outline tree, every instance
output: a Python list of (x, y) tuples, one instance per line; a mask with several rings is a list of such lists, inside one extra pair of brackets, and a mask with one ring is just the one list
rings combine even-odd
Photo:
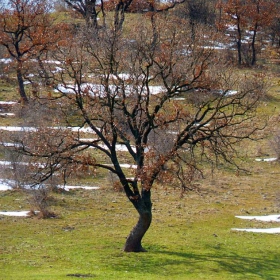
[(251, 65), (255, 65), (257, 60), (257, 48), (256, 50), (257, 35), (266, 28), (272, 25), (275, 18), (278, 12), (276, 8), (275, 1), (271, 0), (252, 0), (248, 1), (240, 0), (232, 0), (225, 2), (221, 1), (217, 4), (222, 13), (218, 23), (220, 28), (225, 29), (232, 25), (235, 27), (234, 37), (236, 41), (238, 57), (238, 64), (240, 65), (244, 62)]
[[(148, 13), (151, 12), (162, 12), (167, 10), (172, 9), (176, 6), (185, 2), (187, 0), (180, 0), (169, 3), (162, 4), (162, 3), (156, 1), (138, 0), (135, 1), (131, 0), (116, 0), (105, 1), (101, 0), (100, 2), (95, 0), (63, 0), (70, 7), (80, 14), (84, 18), (86, 22), (86, 26), (97, 32), (100, 27), (106, 27), (106, 11), (114, 11), (114, 20), (113, 24), (116, 32), (122, 29), (125, 19), (125, 13), (130, 12)], [(103, 22), (100, 26), (98, 24), (98, 16), (101, 11)]]
[(178, 10), (177, 8), (176, 14), (181, 17), (186, 18), (189, 20), (190, 25), (192, 28), (192, 37), (195, 38), (195, 34), (194, 33), (195, 29), (195, 25), (199, 24), (210, 25), (214, 25), (215, 21), (215, 4), (211, 1), (202, 0), (196, 1), (188, 0), (184, 2), (184, 4)]
[[(139, 214), (139, 220), (128, 236), (124, 248), (127, 252), (144, 251), (142, 240), (152, 221), (152, 202), (151, 195), (152, 187), (158, 179), (168, 178), (168, 174), (176, 174), (179, 183), (184, 184), (182, 173), (188, 178), (186, 171), (190, 173), (190, 178), (206, 161), (234, 163), (236, 144), (245, 139), (249, 139), (258, 128), (254, 124), (255, 109), (263, 90), (260, 80), (247, 77), (238, 77), (226, 72), (219, 60), (213, 49), (203, 47), (205, 37), (203, 32), (197, 32), (195, 43), (190, 38), (190, 33), (186, 27), (187, 23), (165, 14), (152, 14), (149, 22), (147, 16), (141, 16), (128, 38), (119, 31), (101, 31), (98, 37), (88, 39), (83, 33), (60, 49), (55, 58), (65, 62), (65, 69), (57, 78), (58, 103), (49, 107), (61, 111), (60, 129), (54, 129), (47, 125), (30, 134), (26, 133), (15, 139), (20, 152), (32, 157), (40, 159), (40, 172), (32, 174), (35, 182), (46, 180), (61, 170), (68, 172), (81, 165), (96, 169), (102, 168), (116, 175), (127, 197)], [(126, 159), (131, 168), (127, 171), (122, 164), (123, 152), (118, 149), (121, 144), (126, 150)], [(191, 102), (192, 93), (199, 97), (199, 102)], [(85, 127), (91, 134), (90, 138), (86, 138)], [(79, 130), (71, 131), (71, 126), (78, 126)], [(179, 96), (184, 97), (185, 101), (176, 100)], [(32, 146), (28, 145), (32, 136)]]
[(19, 86), (19, 92), (22, 102), (27, 103), (28, 99), (24, 85), (24, 76), (26, 71), (25, 67), (29, 61), (30, 61), (34, 58), (38, 58), (38, 54), (43, 54), (53, 47), (60, 37), (60, 33), (58, 30), (54, 30), (52, 26), (52, 21), (49, 14), (49, 7), (45, 1), (37, 0), (9, 0), (9, 8), (2, 9), (0, 21), (0, 45), (5, 47), (10, 57), (14, 60), (14, 64), (16, 69), (18, 86)]
[(252, 23), (252, 26), (251, 30), (253, 34), (252, 35), (251, 49), (252, 51), (251, 61), (251, 65), (255, 65), (257, 60), (257, 53), (256, 46), (257, 34), (260, 30), (264, 31), (265, 29), (266, 28), (271, 27), (275, 18), (278, 13), (278, 9), (276, 8), (275, 1), (271, 0), (254, 0), (250, 8), (250, 15)]
[(104, 19), (105, 15), (103, 1), (103, 0), (99, 1), (93, 0), (64, 0), (65, 3), (71, 8), (78, 12), (85, 19), (87, 27), (92, 28), (96, 30), (98, 27), (98, 16), (101, 11)]
[(215, 22), (215, 9), (216, 3), (215, 5), (216, 0), (212, 1), (214, 0), (209, 1), (203, 0), (196, 1), (186, 0), (183, 5), (183, 10), (182, 7), (177, 11), (176, 12), (179, 16), (184, 18), (188, 18), (190, 22), (190, 24), (194, 24), (199, 23), (213, 25)]

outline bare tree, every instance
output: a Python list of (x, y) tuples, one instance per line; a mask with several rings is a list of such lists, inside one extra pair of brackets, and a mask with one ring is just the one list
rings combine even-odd
[[(154, 184), (166, 170), (170, 170), (174, 164), (177, 168), (177, 174), (184, 188), (183, 169), (193, 174), (204, 160), (217, 163), (221, 160), (233, 164), (236, 156), (235, 144), (245, 139), (249, 139), (258, 128), (254, 125), (255, 109), (263, 89), (261, 81), (247, 77), (236, 77), (225, 69), (219, 71), (223, 66), (212, 48), (202, 46), (205, 38), (203, 32), (197, 33), (195, 44), (190, 38), (190, 32), (185, 27), (187, 23), (164, 14), (152, 15), (152, 21), (143, 23), (142, 16), (129, 39), (121, 33), (107, 30), (100, 32), (98, 38), (87, 39), (83, 34), (75, 40), (71, 40), (59, 52), (55, 58), (65, 62), (65, 69), (57, 76), (59, 101), (57, 107), (64, 115), (63, 122), (67, 127), (80, 126), (75, 132), (64, 129), (55, 130), (45, 127), (30, 135), (17, 140), (24, 154), (44, 160), (45, 164), (40, 170), (41, 180), (70, 166), (84, 165), (106, 169), (117, 177), (127, 197), (139, 214), (139, 220), (128, 236), (124, 250), (137, 252), (144, 251), (141, 241), (152, 221), (152, 208), (151, 191)], [(199, 104), (189, 103), (187, 97), (192, 92), (205, 95)], [(124, 151), (119, 150), (119, 144), (125, 146), (127, 162), (131, 167), (130, 172), (133, 176), (128, 176), (122, 161)], [(32, 146), (27, 143), (33, 135)], [(84, 128), (90, 133), (90, 137), (85, 135)], [(186, 98), (183, 101), (177, 97)]]

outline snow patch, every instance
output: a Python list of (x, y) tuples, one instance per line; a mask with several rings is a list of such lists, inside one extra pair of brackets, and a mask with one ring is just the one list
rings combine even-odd
[[(11, 126), (0, 126), (0, 130), (8, 131), (13, 132), (34, 132), (38, 130), (38, 128), (34, 127), (29, 127)], [(68, 129), (74, 132), (79, 132), (95, 134), (95, 133), (91, 128), (87, 127), (50, 127), (53, 129)]]
[(12, 105), (17, 104), (17, 102), (11, 101), (0, 101), (0, 105)]
[(172, 98), (172, 100), (178, 101), (182, 101), (186, 99), (183, 97), (175, 97), (177, 98)]
[[(120, 167), (125, 168), (137, 169), (137, 165), (129, 164), (120, 164)], [(113, 166), (113, 164), (104, 164), (108, 166)]]
[(1, 60), (0, 58), (0, 62), (5, 64), (9, 64), (10, 63), (13, 61), (11, 58), (2, 58)]
[(259, 158), (255, 159), (255, 161), (262, 162), (268, 162), (275, 161), (278, 159), (274, 157), (270, 158)]
[[(254, 220), (268, 222), (280, 222), (280, 214), (275, 214), (277, 215), (258, 216), (236, 216), (237, 218), (250, 220)], [(275, 234), (280, 233), (280, 228), (243, 228), (245, 229), (239, 228), (233, 228), (230, 230), (237, 231), (251, 232), (258, 233), (264, 233)]]
[(92, 190), (96, 190), (101, 188), (97, 186), (92, 187), (88, 186), (71, 186), (65, 185), (67, 186), (62, 186), (60, 187), (67, 191), (69, 191), (71, 189), (79, 189)]
[(260, 229), (253, 228), (247, 229), (234, 228), (231, 230), (236, 231), (242, 231), (249, 232), (260, 233), (264, 233), (275, 234), (280, 233), (280, 228), (276, 228)]
[(0, 183), (0, 191), (5, 191), (10, 190), (13, 188), (6, 182), (1, 180)]
[(8, 117), (15, 116), (15, 114), (13, 113), (0, 113), (0, 116), (4, 117)]
[(0, 126), (0, 130), (3, 130), (13, 132), (18, 132), (23, 131), (21, 132), (30, 131), (36, 131), (37, 129), (33, 127), (24, 127), (8, 126)]
[[(80, 85), (79, 89), (77, 85), (67, 85), (59, 84), (54, 91), (59, 92), (65, 94), (74, 94), (80, 92), (84, 93), (85, 94), (89, 94), (93, 97), (104, 98), (109, 94), (118, 96), (119, 92), (118, 93), (119, 89), (117, 86), (113, 85), (109, 85), (109, 92), (106, 92), (104, 85), (100, 84), (84, 83)], [(163, 91), (161, 86), (149, 86), (149, 94), (155, 95), (159, 93)], [(127, 86), (125, 89), (127, 96), (131, 95), (136, 93), (138, 91), (132, 86)], [(139, 87), (139, 91), (143, 96), (147, 95), (147, 94), (146, 90)]]
[(259, 216), (236, 216), (237, 218), (250, 220), (254, 220), (268, 222), (280, 222), (280, 214), (278, 214), (276, 215)]
[[(0, 215), (10, 216), (17, 217), (26, 217), (30, 216), (30, 211), (2, 211), (4, 212), (0, 212)], [(39, 211), (35, 211), (35, 214), (39, 213)]]

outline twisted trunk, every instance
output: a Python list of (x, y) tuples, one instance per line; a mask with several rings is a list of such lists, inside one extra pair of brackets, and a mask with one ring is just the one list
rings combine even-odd
[(135, 207), (139, 214), (139, 218), (137, 223), (131, 231), (127, 238), (124, 248), (125, 253), (126, 252), (143, 252), (147, 251), (142, 247), (142, 239), (149, 228), (152, 220), (152, 205), (151, 201), (150, 190), (146, 191), (146, 190), (142, 192), (142, 196), (136, 201), (131, 201)]

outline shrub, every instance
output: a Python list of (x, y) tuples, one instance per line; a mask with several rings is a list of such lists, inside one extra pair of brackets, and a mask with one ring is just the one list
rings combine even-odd
[[(50, 195), (50, 189), (46, 187), (40, 187), (37, 189), (33, 189), (29, 190), (30, 197), (29, 200), (31, 207), (39, 211), (38, 218), (52, 218), (57, 216), (53, 213), (54, 212), (49, 211), (50, 201), (51, 203), (52, 198)], [(34, 209), (31, 213), (35, 213)]]
[(271, 141), (271, 146), (273, 150), (274, 151), (278, 161), (280, 160), (280, 131), (278, 131)]

